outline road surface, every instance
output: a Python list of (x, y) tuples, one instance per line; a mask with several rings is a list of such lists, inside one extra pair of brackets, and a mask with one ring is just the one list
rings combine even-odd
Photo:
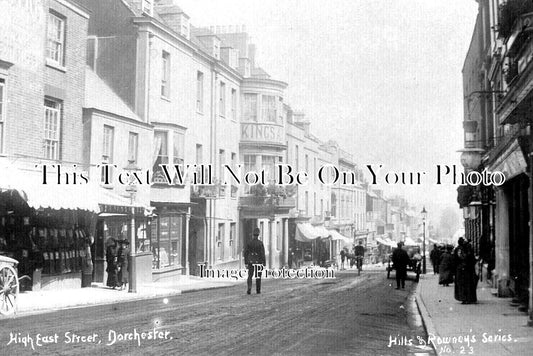
[(193, 292), (165, 299), (161, 298), (110, 305), (65, 310), (44, 314), (0, 320), (0, 355), (46, 354), (53, 355), (256, 355), (433, 355), (431, 349), (418, 346), (426, 336), (418, 316), (413, 295), (416, 284), (408, 280), (405, 290), (396, 290), (393, 279), (387, 281), (385, 272), (364, 271), (359, 277), (354, 271), (337, 272), (335, 280), (269, 280), (263, 282), (263, 294), (246, 295), (243, 283), (233, 287)]

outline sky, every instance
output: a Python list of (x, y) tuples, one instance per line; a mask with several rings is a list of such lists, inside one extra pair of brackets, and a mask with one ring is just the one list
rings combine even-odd
[[(419, 185), (390, 185), (380, 180), (375, 188), (384, 190), (388, 195), (402, 194), (411, 202), (420, 206), (425, 205), (431, 216), (438, 217), (439, 212), (446, 207), (454, 207), (460, 213), (456, 200), (457, 185), (452, 184), (450, 175), (443, 176), (443, 185), (436, 185), (436, 165), (457, 166), (457, 171), (462, 172), (458, 152), (463, 146), (462, 120), (463, 113), (462, 67), (471, 39), (477, 13), (477, 2), (473, 0), (192, 0), (174, 0), (191, 18), (191, 24), (198, 26), (221, 25), (244, 25), (257, 47), (256, 62), (274, 78), (289, 83), (284, 100), (294, 109), (304, 111), (311, 124), (311, 131), (322, 140), (334, 139), (347, 151), (353, 154), (357, 164), (361, 166), (382, 164), (380, 179), (388, 172), (426, 172)], [(368, 180), (372, 175), (366, 170)]]

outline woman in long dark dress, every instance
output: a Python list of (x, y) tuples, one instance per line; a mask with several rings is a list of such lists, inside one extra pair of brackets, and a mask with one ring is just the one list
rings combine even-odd
[(455, 299), (462, 302), (462, 304), (468, 304), (477, 302), (476, 290), (477, 286), (477, 276), (475, 272), (475, 257), (471, 246), (467, 241), (460, 237), (457, 247), (454, 252), (454, 259), (456, 267), (455, 282)]
[(117, 276), (118, 264), (118, 249), (116, 240), (113, 238), (109, 238), (109, 244), (106, 250), (106, 256), (107, 268), (106, 270), (108, 274), (106, 286), (110, 287), (115, 288), (118, 286)]
[(453, 283), (454, 267), (454, 259), (451, 253), (452, 247), (447, 247), (444, 251), (440, 256), (440, 263), (438, 267), (439, 273), (439, 285), (449, 286), (450, 283)]
[(130, 250), (129, 247), (129, 241), (127, 240), (120, 241), (120, 246), (118, 250), (118, 282), (121, 288), (121, 289), (125, 289), (128, 283), (129, 263)]

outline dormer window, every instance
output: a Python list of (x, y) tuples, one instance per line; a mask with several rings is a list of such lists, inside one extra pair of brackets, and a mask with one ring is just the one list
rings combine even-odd
[(220, 47), (219, 45), (215, 40), (213, 50), (213, 55), (216, 59), (220, 59)]
[(180, 16), (180, 35), (188, 39), (190, 39), (190, 29), (189, 18), (183, 13), (181, 13)]
[(142, 12), (150, 16), (153, 16), (153, 0), (142, 0)]

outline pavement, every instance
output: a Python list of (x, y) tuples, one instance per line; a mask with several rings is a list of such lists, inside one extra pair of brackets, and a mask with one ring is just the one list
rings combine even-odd
[(238, 283), (243, 283), (243, 280), (218, 280), (195, 277), (195, 276), (186, 277), (184, 276), (173, 282), (156, 282), (138, 286), (136, 293), (131, 293), (126, 290), (118, 290), (106, 287), (100, 283), (93, 283), (91, 288), (68, 289), (60, 290), (30, 291), (18, 294), (17, 302), (17, 316), (36, 314), (65, 309), (99, 305), (114, 304), (122, 302), (174, 296), (184, 293), (217, 288), (231, 287)]
[(531, 355), (533, 348), (533, 328), (527, 326), (527, 315), (510, 305), (511, 298), (499, 298), (491, 294), (491, 287), (483, 281), (478, 283), (477, 293), (478, 303), (464, 305), (454, 299), (454, 288), (453, 283), (448, 287), (438, 285), (438, 276), (429, 271), (427, 275), (421, 275), (416, 294), (416, 301), (425, 327), (428, 335), (428, 340), (433, 346), (438, 355), (480, 355), (484, 356), (521, 355)]

